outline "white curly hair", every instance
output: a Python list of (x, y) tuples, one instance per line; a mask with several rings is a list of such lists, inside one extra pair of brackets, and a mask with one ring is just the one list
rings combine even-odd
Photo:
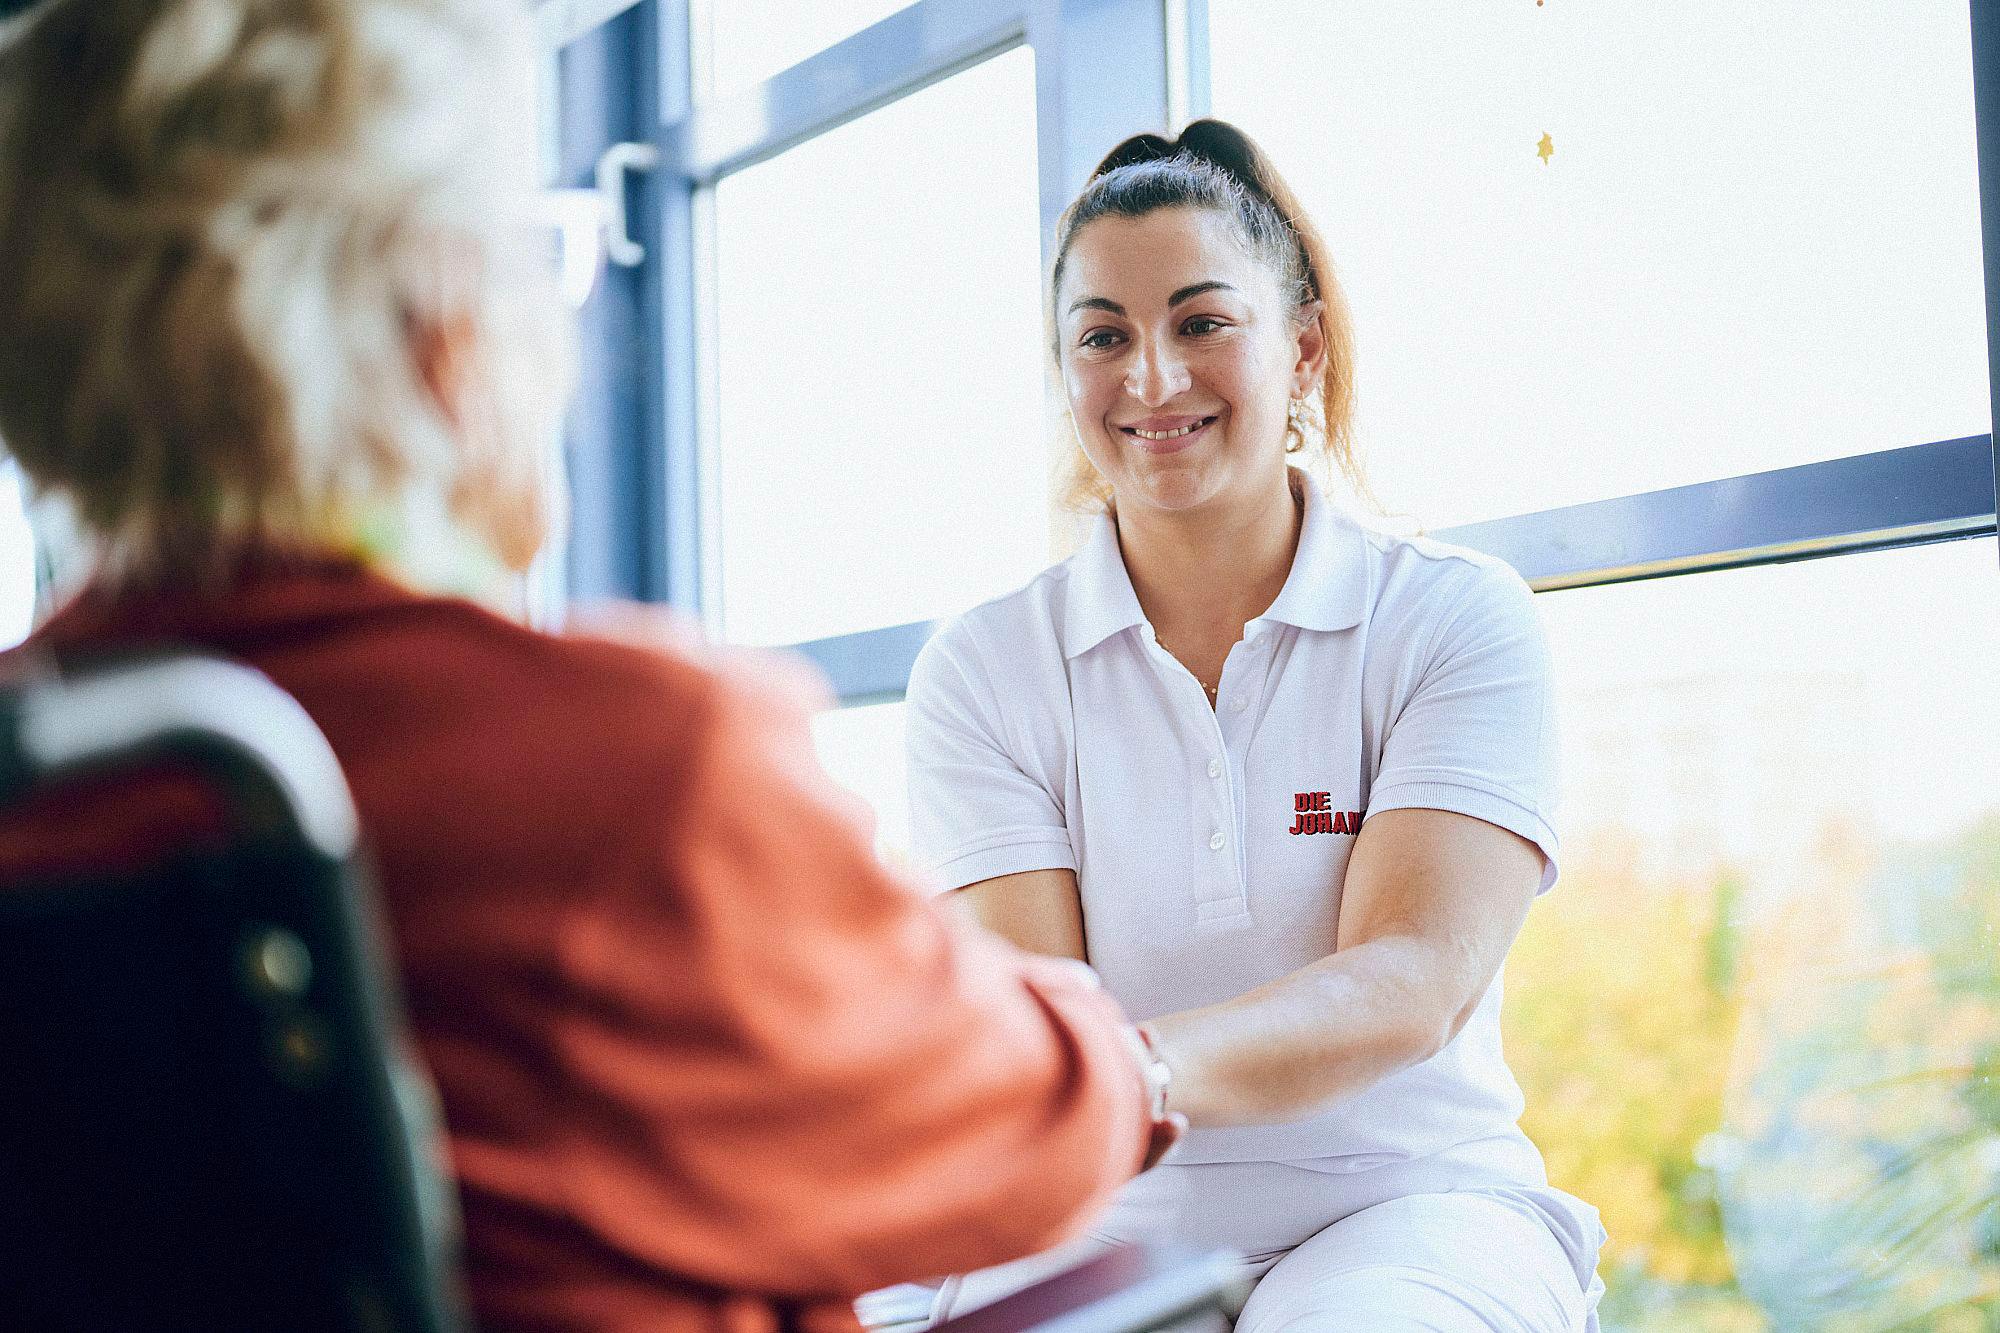
[(111, 578), (212, 577), (249, 551), (338, 548), (367, 554), (430, 516), (478, 537), (509, 567), (524, 567), (547, 529), (542, 456), (570, 381), (569, 323), (523, 207), (534, 184), (533, 84), (525, 15), (509, 0), (47, 0), (0, 28), (0, 438), (38, 488), (67, 499)]

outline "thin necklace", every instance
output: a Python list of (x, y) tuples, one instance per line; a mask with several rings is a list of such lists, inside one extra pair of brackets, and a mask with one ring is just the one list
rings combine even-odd
[[(1214, 686), (1208, 685), (1187, 666), (1169, 646), (1159, 639), (1156, 632), (1154, 638), (1155, 643), (1172, 656), (1176, 658), (1203, 689), (1213, 705), (1218, 701), (1219, 682)], [(1305, 503), (1303, 491), (1291, 489), (1292, 479), (1288, 477), (1287, 484), (1295, 512), (1299, 517), (1302, 525)], [(1294, 554), (1296, 557), (1296, 543), (1302, 532), (1294, 536)], [(1115, 526), (1116, 517), (1114, 512), (1113, 521)]]
[[(1181, 661), (1183, 666), (1207, 694), (1212, 703), (1216, 701), (1219, 689), (1219, 680), (1217, 685), (1211, 686), (1202, 681), (1200, 677), (1193, 672), (1192, 668), (1187, 667), (1185, 661)], [(1178, 655), (1155, 634), (1155, 642), (1165, 651), (1180, 661)]]

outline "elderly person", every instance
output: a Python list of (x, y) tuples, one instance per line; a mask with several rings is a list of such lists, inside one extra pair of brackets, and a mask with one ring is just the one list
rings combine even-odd
[[(4, 662), (7, 667), (159, 645), (193, 646), (245, 660), (295, 695), (343, 763), (377, 864), (414, 1033), (440, 1090), (466, 1225), (469, 1289), (485, 1329), (767, 1330), (853, 1328), (849, 1299), (867, 1288), (1014, 1257), (1062, 1238), (1165, 1143), (1129, 1028), (1087, 975), (956, 928), (872, 856), (864, 814), (813, 762), (800, 689), (758, 682), (660, 634), (551, 637), (495, 613), (548, 523), (538, 458), (557, 420), (562, 323), (521, 222), (530, 132), (511, 112), (531, 105), (519, 19), (503, 0), (45, 0), (0, 36), (0, 436), (38, 489), (68, 502), (95, 547), (90, 584)], [(0, 864), (13, 871), (141, 856), (201, 825), (200, 802), (167, 786), (91, 791), (0, 826)]]

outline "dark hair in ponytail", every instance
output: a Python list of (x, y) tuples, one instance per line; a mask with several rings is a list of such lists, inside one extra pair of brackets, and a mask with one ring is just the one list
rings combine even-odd
[[(1319, 401), (1326, 456), (1361, 499), (1373, 503), (1352, 444), (1354, 340), (1348, 312), (1324, 241), (1266, 155), (1240, 130), (1220, 120), (1204, 119), (1189, 123), (1175, 140), (1148, 133), (1128, 137), (1107, 155), (1059, 221), (1050, 287), (1052, 309), (1074, 238), (1087, 224), (1107, 216), (1138, 218), (1164, 208), (1200, 208), (1231, 218), (1251, 253), (1274, 272), (1295, 309), (1319, 301), (1318, 319), (1327, 355)], [(1108, 501), (1108, 488), (1079, 451), (1065, 499), (1075, 508)]]

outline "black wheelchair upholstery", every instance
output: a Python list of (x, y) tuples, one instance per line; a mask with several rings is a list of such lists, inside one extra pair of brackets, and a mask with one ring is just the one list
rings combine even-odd
[(0, 885), (0, 1306), (0, 1328), (47, 1330), (295, 1330), (299, 1333), (435, 1333), (463, 1327), (454, 1281), (453, 1198), (439, 1170), (439, 1130), (428, 1083), (403, 1046), (393, 984), (385, 971), (349, 798), (327, 743), (296, 703), (252, 671), (212, 660), (180, 659), (42, 679), (0, 695), (0, 800), (11, 802), (111, 768), (194, 767), (227, 804), (230, 834), (219, 848), (166, 847), (142, 870)]

